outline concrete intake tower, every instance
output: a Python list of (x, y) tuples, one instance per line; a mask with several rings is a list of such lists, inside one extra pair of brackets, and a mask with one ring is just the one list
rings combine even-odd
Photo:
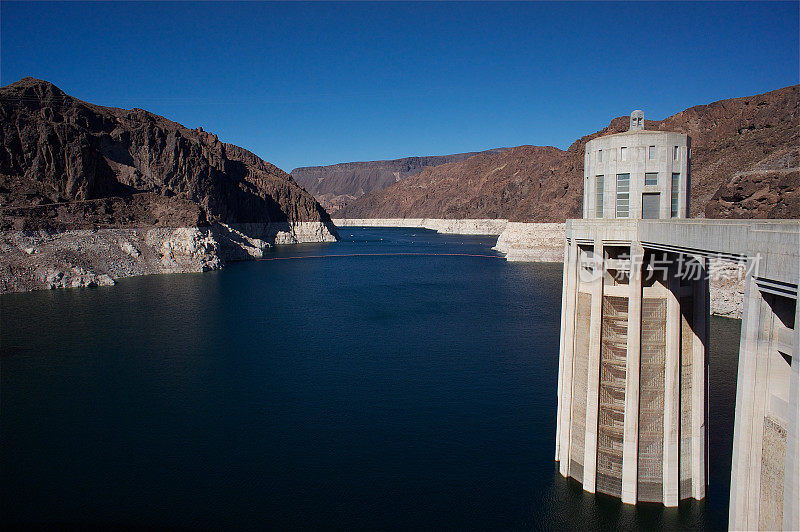
[(675, 507), (682, 498), (704, 499), (706, 491), (707, 418), (706, 395), (708, 348), (708, 286), (704, 258), (688, 256), (678, 260), (661, 249), (643, 248), (634, 221), (645, 219), (684, 219), (689, 214), (690, 139), (686, 134), (645, 130), (643, 112), (633, 111), (629, 131), (600, 137), (588, 142), (585, 150), (583, 221), (573, 220), (565, 242), (556, 445), (556, 454), (561, 474), (579, 480), (586, 491), (610, 494), (629, 504), (647, 500)]

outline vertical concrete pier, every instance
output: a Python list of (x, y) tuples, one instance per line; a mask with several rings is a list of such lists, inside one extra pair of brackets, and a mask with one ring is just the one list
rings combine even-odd
[(788, 227), (783, 229), (762, 225), (751, 232), (761, 241), (756, 244), (759, 262), (746, 279), (745, 304), (740, 345), (731, 483), (730, 525), (731, 529), (800, 530), (798, 515), (800, 500), (798, 462), (798, 406), (800, 399), (798, 392), (798, 322), (797, 289), (800, 265), (796, 250), (800, 243), (800, 231), (793, 233)]

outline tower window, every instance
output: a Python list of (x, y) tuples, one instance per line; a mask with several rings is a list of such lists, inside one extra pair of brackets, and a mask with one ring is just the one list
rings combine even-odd
[(598, 162), (602, 162), (603, 160), (603, 150), (601, 149), (599, 150), (598, 151)]
[(656, 172), (647, 172), (649, 173), (645, 173), (645, 185), (657, 185), (658, 183), (658, 173)]
[(598, 218), (602, 218), (604, 214), (603, 208), (604, 190), (604, 175), (596, 175), (596, 185), (595, 216)]
[(627, 159), (627, 147), (621, 147), (620, 150), (620, 160), (622, 161), (626, 161)]
[(670, 215), (673, 219), (678, 216), (679, 206), (679, 189), (680, 173), (672, 173), (671, 188), (671, 204)]
[(625, 173), (623, 174), (617, 174), (616, 208), (616, 218), (625, 218), (629, 217), (629, 193), (630, 173)]
[(644, 193), (642, 196), (642, 219), (658, 219), (660, 216), (660, 193)]
[(649, 146), (648, 149), (648, 158), (651, 159), (655, 159), (656, 157), (656, 147), (654, 146)]
[(679, 146), (674, 146), (673, 151), (673, 158), (674, 160), (678, 160), (679, 158)]

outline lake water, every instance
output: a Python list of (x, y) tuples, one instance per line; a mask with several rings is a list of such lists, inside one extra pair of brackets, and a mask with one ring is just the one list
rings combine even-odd
[(726, 528), (739, 321), (713, 318), (710, 390), (710, 487), (706, 502), (684, 501), (677, 510), (650, 504), (632, 507), (607, 497), (587, 494), (557, 473), (554, 447), (562, 265), (508, 263), (490, 249), (496, 238), (438, 234), (422, 229), (342, 229), (340, 243), (282, 247), (263, 261), (233, 264), (218, 272), (123, 279), (116, 286), (0, 296), (0, 516), (5, 523), (24, 523), (199, 528), (535, 528)]

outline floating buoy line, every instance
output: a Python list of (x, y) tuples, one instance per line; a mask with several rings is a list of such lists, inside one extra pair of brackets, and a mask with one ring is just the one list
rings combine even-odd
[(269, 261), (282, 260), (326, 258), (337, 257), (358, 257), (381, 256), (421, 256), (434, 257), (438, 256), (457, 257), (477, 257), (482, 258), (505, 259), (504, 256), (484, 254), (448, 253), (428, 253), (401, 252), (397, 253), (363, 253), (341, 254), (319, 255), (290, 256), (286, 257), (264, 257), (253, 260), (258, 261)]

